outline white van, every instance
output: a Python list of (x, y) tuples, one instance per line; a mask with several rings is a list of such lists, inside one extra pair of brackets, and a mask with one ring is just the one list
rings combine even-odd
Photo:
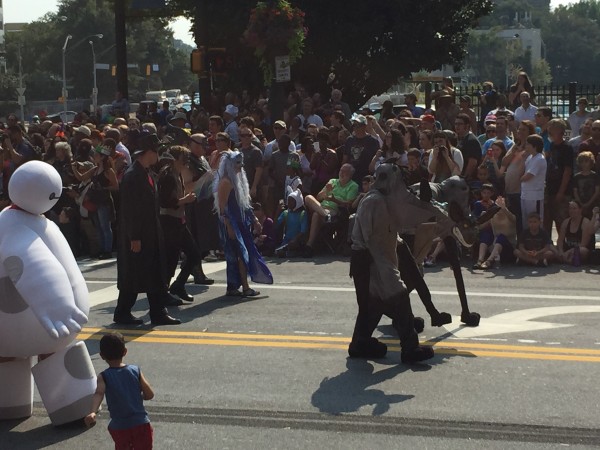
[(171, 105), (176, 105), (180, 103), (184, 102), (184, 98), (182, 94), (180, 89), (170, 89), (166, 90), (166, 96)]
[(159, 91), (150, 91), (146, 92), (146, 100), (150, 100), (155, 101), (160, 104), (164, 101), (167, 100), (167, 94), (165, 90), (161, 90)]

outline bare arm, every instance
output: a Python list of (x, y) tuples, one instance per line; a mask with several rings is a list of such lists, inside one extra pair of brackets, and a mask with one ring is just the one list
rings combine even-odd
[(379, 159), (383, 154), (383, 150), (379, 149), (374, 156), (370, 162), (368, 170), (370, 174), (373, 174), (375, 172), (375, 168), (376, 164)]
[(154, 398), (154, 392), (152, 388), (149, 384), (147, 380), (141, 371), (140, 372), (140, 383), (142, 390), (142, 398), (145, 400), (150, 400)]
[(92, 399), (92, 404), (91, 411), (84, 419), (86, 426), (90, 427), (96, 425), (96, 414), (100, 407), (104, 398), (106, 388), (103, 377), (100, 375), (98, 375), (97, 380), (97, 387)]
[(108, 178), (109, 182), (109, 186), (108, 189), (112, 191), (117, 191), (119, 188), (119, 186), (115, 171), (111, 168), (106, 171), (107, 180)]
[(96, 171), (97, 167), (95, 166), (83, 173), (80, 172), (80, 168), (81, 166), (76, 162), (75, 161), (72, 165), (73, 173), (75, 177), (79, 182), (89, 180), (93, 176), (95, 171)]
[(534, 176), (533, 174), (528, 172), (523, 175), (520, 180), (521, 182), (525, 182), (529, 181), (534, 178)]

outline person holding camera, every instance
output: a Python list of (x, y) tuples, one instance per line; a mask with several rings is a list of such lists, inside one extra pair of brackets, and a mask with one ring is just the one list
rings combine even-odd
[(434, 145), (433, 150), (429, 159), (428, 171), (432, 176), (432, 182), (439, 183), (452, 176), (461, 174), (464, 165), (464, 161), (461, 151), (451, 146), (447, 136), (442, 130), (434, 133), (433, 137)]
[(26, 140), (23, 134), (23, 130), (17, 125), (10, 125), (2, 135), (2, 147), (9, 152), (12, 161), (17, 167), (28, 161), (33, 160), (40, 159), (39, 155), (29, 141)]

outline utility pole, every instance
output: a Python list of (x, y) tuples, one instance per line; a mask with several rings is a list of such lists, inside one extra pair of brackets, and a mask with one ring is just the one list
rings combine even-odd
[[(201, 52), (201, 56), (206, 62), (206, 57), (209, 46), (208, 39), (209, 39), (207, 27), (207, 1), (200, 1), (198, 7), (196, 8), (197, 14), (195, 19), (196, 27), (196, 41), (198, 50)], [(210, 68), (203, 64), (204, 69), (201, 74), (198, 75), (198, 85), (200, 100), (200, 104), (204, 107), (206, 111), (210, 111), (211, 95), (211, 87)]]
[(18, 103), (20, 107), (21, 123), (24, 124), (25, 122), (24, 108), (25, 104), (25, 95), (24, 97), (25, 88), (23, 85), (22, 61), (21, 49), (21, 45), (19, 43), (18, 50), (19, 74), (19, 88), (17, 88), (18, 96)]
[(115, 32), (116, 54), (116, 66), (117, 88), (124, 98), (128, 98), (127, 56), (126, 35), (126, 9), (125, 0), (115, 0), (114, 4), (115, 6)]

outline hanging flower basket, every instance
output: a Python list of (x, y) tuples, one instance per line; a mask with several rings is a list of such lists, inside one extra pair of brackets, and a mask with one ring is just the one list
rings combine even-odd
[(270, 86), (274, 75), (274, 60), (276, 56), (289, 56), (290, 64), (294, 63), (301, 57), (307, 30), (304, 26), (304, 19), (305, 13), (298, 8), (292, 7), (289, 1), (285, 0), (259, 1), (256, 6), (251, 12), (248, 25), (243, 35), (243, 42), (248, 46), (255, 49), (254, 53), (258, 60), (260, 69), (263, 73), (265, 85)]

